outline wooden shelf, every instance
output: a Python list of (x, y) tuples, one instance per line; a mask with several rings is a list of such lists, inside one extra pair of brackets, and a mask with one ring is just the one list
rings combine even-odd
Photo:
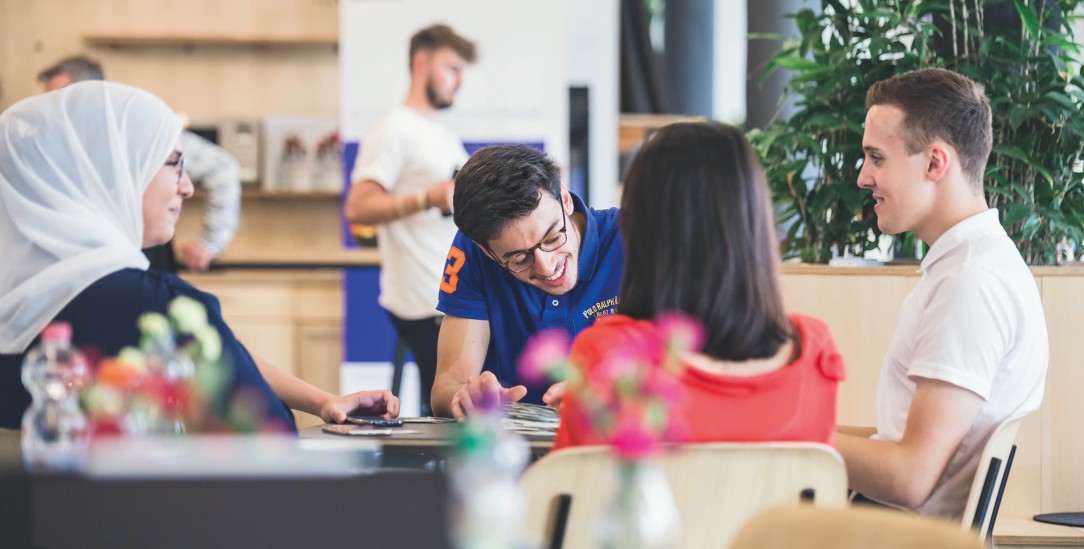
[(686, 115), (622, 113), (619, 117), (618, 142), (618, 154), (625, 154), (630, 152), (644, 141), (649, 133), (671, 123), (690, 121), (702, 121), (704, 118), (692, 117)]
[(114, 34), (94, 33), (83, 35), (83, 39), (88, 45), (97, 46), (176, 46), (201, 45), (219, 47), (324, 47), (328, 46), (335, 47), (339, 44), (337, 37), (325, 36), (222, 35), (172, 35), (159, 33), (147, 34), (121, 33)]
[(318, 246), (306, 249), (293, 248), (287, 249), (268, 247), (257, 249), (244, 249), (227, 247), (226, 251), (212, 262), (212, 266), (233, 269), (271, 267), (278, 269), (287, 269), (293, 266), (300, 268), (342, 268), (348, 266), (363, 267), (380, 265), (379, 253), (376, 248), (350, 248)]
[[(251, 188), (243, 188), (241, 194), (242, 200), (339, 200), (342, 196), (341, 191), (274, 191)], [(207, 193), (205, 189), (197, 187), (192, 199), (206, 199)]]
[(341, 191), (323, 191), (319, 190), (309, 191), (290, 191), (286, 190), (278, 191), (255, 189), (242, 189), (242, 198), (265, 199), (275, 200), (280, 199), (332, 199), (339, 200), (342, 196)]

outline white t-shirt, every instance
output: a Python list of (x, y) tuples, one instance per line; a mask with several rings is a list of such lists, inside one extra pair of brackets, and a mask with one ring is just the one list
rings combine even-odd
[[(451, 131), (405, 106), (400, 106), (384, 117), (361, 143), (359, 158), (350, 181), (372, 180), (383, 186), (389, 193), (413, 195), (441, 180), (452, 178), (453, 171), (465, 164), (467, 156), (460, 139)], [(446, 256), (457, 229), (451, 217), (446, 217), (435, 207), (426, 211), (409, 215), (381, 226), (378, 241), (382, 264), (380, 305), (398, 317), (413, 320), (441, 315), (435, 308)]]
[(997, 210), (991, 209), (959, 222), (936, 241), (921, 263), (922, 278), (903, 303), (896, 328), (885, 359), (877, 393), (877, 439), (901, 441), (916, 386), (914, 377), (941, 380), (974, 392), (985, 400), (973, 424), (927, 500), (917, 512), (960, 520), (982, 450), (995, 427), (1004, 420), (1038, 410), (1042, 400), (1049, 353), (1046, 325), (1037, 285), (1020, 254), (999, 223)]

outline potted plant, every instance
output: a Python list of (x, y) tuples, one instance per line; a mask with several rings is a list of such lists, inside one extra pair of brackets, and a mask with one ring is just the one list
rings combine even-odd
[[(927, 67), (945, 67), (984, 83), (993, 111), (994, 146), (984, 179), (989, 203), (1001, 211), (1002, 222), (1029, 264), (1052, 264), (1059, 240), (1084, 240), (1084, 175), (1081, 166), (1084, 135), (1084, 80), (1079, 73), (1079, 48), (1073, 40), (1069, 16), (1081, 2), (1076, 0), (948, 1), (923, 1), (821, 0), (819, 13), (805, 8), (794, 15), (800, 35), (771, 60), (765, 73), (779, 69), (794, 71), (786, 92), (797, 96), (795, 115), (749, 134), (764, 164), (784, 230), (784, 255), (810, 262), (826, 262), (835, 253), (849, 251), (858, 255), (876, 246), (878, 235), (870, 195), (855, 186), (862, 159), (861, 141), (868, 86), (899, 73)], [(752, 38), (783, 39), (776, 35), (757, 35)]]

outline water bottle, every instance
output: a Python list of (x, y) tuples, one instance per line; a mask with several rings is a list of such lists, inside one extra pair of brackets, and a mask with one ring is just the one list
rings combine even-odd
[(509, 549), (521, 546), (524, 525), (525, 503), (518, 483), (520, 475), (531, 457), (526, 441), (520, 436), (506, 430), (500, 424), (500, 415), (491, 412), (473, 416), (464, 424), (459, 443), (459, 456), (450, 463), (451, 483), (453, 498), (451, 524), (455, 546), (461, 549)]
[(79, 392), (89, 377), (88, 366), (82, 354), (71, 346), (72, 328), (67, 322), (52, 322), (42, 331), (39, 345), (27, 352), (22, 369), (22, 381), (32, 398), (32, 403), (23, 416), (21, 442), (24, 464), (30, 470), (59, 470), (77, 468), (83, 461), (89, 440), (88, 421), (79, 406)]

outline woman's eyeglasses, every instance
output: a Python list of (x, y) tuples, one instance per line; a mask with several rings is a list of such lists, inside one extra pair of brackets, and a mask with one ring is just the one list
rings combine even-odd
[(177, 181), (179, 186), (181, 184), (184, 176), (184, 169), (185, 159), (182, 155), (178, 161), (178, 179)]
[(170, 160), (165, 163), (166, 166), (177, 166), (177, 170), (178, 174), (177, 184), (180, 185), (183, 180), (184, 174), (184, 159), (183, 155), (179, 155), (176, 160)]

